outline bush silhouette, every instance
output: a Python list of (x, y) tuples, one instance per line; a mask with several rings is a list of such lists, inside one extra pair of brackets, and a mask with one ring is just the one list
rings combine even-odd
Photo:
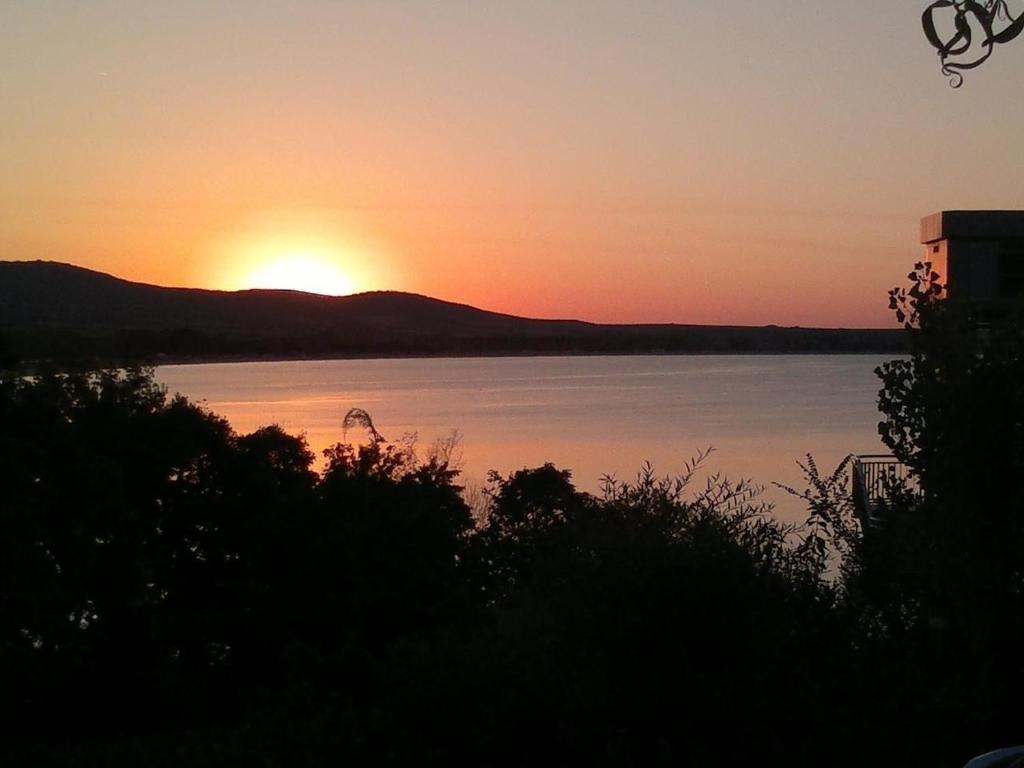
[[(600, 495), (577, 491), (569, 472), (549, 465), (493, 476), (471, 515), (446, 447), (420, 455), (411, 439), (389, 443), (373, 428), (364, 443), (332, 446), (320, 472), (304, 440), (271, 426), (240, 436), (221, 418), (156, 386), (149, 370), (0, 376), (0, 693), (8, 727), (0, 757), (8, 765), (441, 764), (733, 765), (782, 762), (792, 765), (953, 765), (986, 748), (1021, 740), (1014, 695), (1023, 680), (1018, 650), (1022, 619), (1019, 502), (1005, 487), (1020, 462), (1015, 335), (979, 347), (953, 348), (943, 329), (957, 310), (928, 303), (914, 318), (914, 356), (883, 368), (883, 430), (895, 452), (923, 478), (925, 496), (897, 495), (884, 527), (861, 533), (852, 517), (841, 473), (820, 475), (812, 459), (808, 525), (783, 526), (749, 484), (700, 476), (700, 456), (677, 477), (661, 478), (646, 466), (632, 483), (607, 481)], [(989, 400), (966, 413), (948, 404), (968, 395)], [(1005, 418), (1006, 424), (975, 424), (980, 415)]]

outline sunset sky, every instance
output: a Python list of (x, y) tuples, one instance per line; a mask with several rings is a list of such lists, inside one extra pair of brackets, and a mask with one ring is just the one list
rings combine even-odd
[(300, 283), (332, 293), (381, 289), (412, 291), (521, 315), (603, 321), (887, 326), (886, 289), (901, 282), (916, 256), (919, 217), (948, 208), (1024, 208), (1024, 38), (1004, 46), (958, 90), (951, 89), (919, 27), (924, 2), (889, 0), (825, 3), (808, 0), (502, 2), (188, 2), (0, 0), (0, 259), (59, 260), (157, 284), (231, 289)]

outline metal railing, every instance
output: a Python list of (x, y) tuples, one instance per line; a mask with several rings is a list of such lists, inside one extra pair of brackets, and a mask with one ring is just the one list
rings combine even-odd
[(855, 507), (865, 521), (876, 522), (879, 509), (889, 500), (892, 487), (902, 487), (916, 495), (922, 492), (917, 478), (907, 466), (891, 455), (878, 454), (853, 456), (852, 464), (852, 487)]

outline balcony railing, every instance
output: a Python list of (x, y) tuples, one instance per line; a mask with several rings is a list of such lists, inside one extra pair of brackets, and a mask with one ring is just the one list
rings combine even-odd
[(855, 507), (865, 523), (878, 523), (878, 511), (889, 501), (890, 491), (894, 486), (905, 488), (914, 494), (921, 494), (921, 489), (917, 478), (907, 466), (891, 455), (862, 455), (853, 457), (852, 466), (852, 487)]

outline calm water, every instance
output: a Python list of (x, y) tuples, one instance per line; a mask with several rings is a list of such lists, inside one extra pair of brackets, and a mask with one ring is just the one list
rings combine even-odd
[(240, 433), (274, 422), (291, 432), (303, 432), (316, 452), (342, 439), (341, 419), (352, 406), (367, 409), (380, 432), (390, 439), (415, 431), (423, 445), (458, 430), (465, 480), (482, 482), (490, 468), (505, 472), (550, 461), (572, 471), (579, 488), (597, 490), (604, 473), (630, 480), (646, 460), (661, 474), (675, 474), (698, 449), (716, 448), (706, 467), (734, 478), (747, 477), (767, 486), (764, 497), (776, 504), (779, 518), (802, 519), (803, 509), (770, 483), (800, 484), (802, 475), (795, 462), (812, 452), (822, 468), (833, 468), (846, 454), (883, 451), (876, 431), (878, 382), (872, 371), (884, 358), (876, 356), (622, 356), (315, 361), (164, 366), (156, 374), (171, 392), (179, 392), (228, 418)]

